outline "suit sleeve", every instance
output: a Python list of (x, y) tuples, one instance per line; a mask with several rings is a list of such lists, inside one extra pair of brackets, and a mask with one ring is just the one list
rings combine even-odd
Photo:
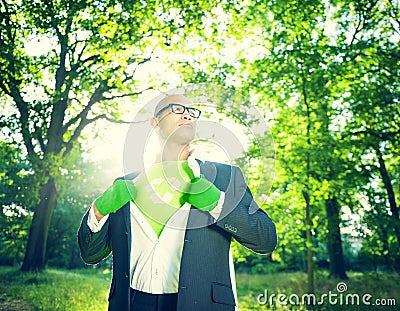
[(92, 232), (88, 225), (88, 217), (90, 209), (89, 209), (84, 216), (81, 222), (80, 226), (78, 230), (78, 243), (80, 250), (81, 256), (84, 261), (89, 264), (95, 264), (99, 262), (103, 259), (107, 257), (111, 252), (111, 246), (109, 230), (109, 218), (102, 227), (101, 230), (95, 233)]
[[(266, 212), (259, 208), (254, 199), (247, 185), (243, 175), (239, 167), (232, 166), (229, 173), (231, 177), (226, 179), (230, 181), (226, 188), (224, 201), (221, 214), (216, 223), (217, 226), (228, 232), (240, 243), (251, 250), (257, 253), (264, 254), (272, 252), (275, 248), (277, 243), (277, 235), (275, 225)], [(228, 172), (221, 172), (223, 176)]]

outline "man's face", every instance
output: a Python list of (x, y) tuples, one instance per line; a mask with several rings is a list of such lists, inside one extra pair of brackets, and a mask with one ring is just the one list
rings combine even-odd
[(175, 142), (179, 144), (189, 144), (194, 139), (196, 130), (196, 118), (192, 117), (186, 109), (182, 114), (173, 113), (171, 107), (169, 107), (157, 115), (158, 110), (159, 111), (170, 104), (179, 104), (186, 107), (193, 107), (192, 102), (187, 98), (181, 95), (173, 95), (166, 98), (159, 107), (157, 107), (155, 120), (153, 120), (153, 124), (161, 137), (166, 142)]

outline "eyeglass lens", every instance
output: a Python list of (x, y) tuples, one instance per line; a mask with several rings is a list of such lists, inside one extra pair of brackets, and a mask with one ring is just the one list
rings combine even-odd
[(178, 114), (182, 114), (187, 110), (190, 116), (196, 118), (198, 118), (200, 115), (200, 110), (190, 107), (186, 107), (182, 105), (178, 104), (171, 104), (172, 110), (172, 112)]

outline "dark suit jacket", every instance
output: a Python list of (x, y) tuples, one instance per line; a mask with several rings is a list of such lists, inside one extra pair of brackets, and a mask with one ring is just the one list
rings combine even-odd
[[(218, 188), (225, 192), (225, 199), (220, 217), (216, 222), (210, 214), (191, 207), (186, 230), (180, 268), (177, 311), (223, 311), (234, 310), (235, 302), (231, 284), (229, 265), (229, 251), (232, 237), (246, 247), (258, 253), (271, 253), (276, 246), (277, 240), (275, 225), (264, 211), (258, 208), (239, 168), (234, 166), (211, 162), (200, 163), (200, 172)], [(84, 216), (78, 232), (78, 240), (83, 260), (90, 264), (98, 263), (112, 252), (113, 256), (113, 270), (112, 281), (109, 296), (109, 310), (116, 311), (130, 311), (130, 262), (131, 240), (131, 228), (129, 204), (126, 204), (115, 213), (110, 214), (109, 218), (101, 230), (93, 234), (87, 225), (88, 212)], [(133, 179), (133, 175), (124, 177), (128, 179)]]

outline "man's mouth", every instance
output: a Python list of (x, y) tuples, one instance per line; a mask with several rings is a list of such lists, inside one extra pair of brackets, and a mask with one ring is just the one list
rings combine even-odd
[(179, 124), (179, 126), (185, 126), (192, 127), (194, 126), (190, 123), (181, 123), (183, 124)]

